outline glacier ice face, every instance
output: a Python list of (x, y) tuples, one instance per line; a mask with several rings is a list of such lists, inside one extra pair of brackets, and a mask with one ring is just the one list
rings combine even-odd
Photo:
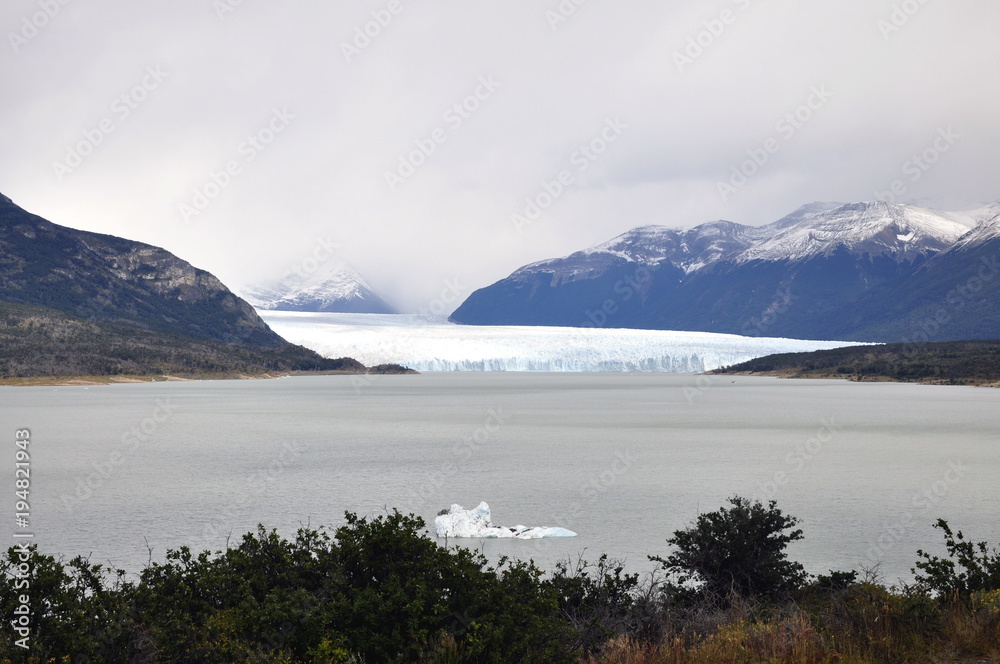
[(654, 330), (525, 326), (468, 326), (449, 323), (446, 319), (411, 315), (346, 314), (258, 311), (273, 330), (289, 341), (308, 347), (327, 357), (352, 357), (367, 365), (399, 363), (420, 371), (666, 372), (671, 373), (696, 373), (715, 369), (773, 353), (802, 352), (853, 345), (858, 342), (810, 341), (709, 333)]
[(477, 507), (467, 510), (456, 503), (435, 518), (435, 529), (438, 537), (445, 538), (504, 538), (533, 539), (577, 536), (575, 532), (560, 527), (528, 527), (521, 525), (510, 527), (494, 526), (491, 521), (491, 513), (487, 502), (481, 502)]

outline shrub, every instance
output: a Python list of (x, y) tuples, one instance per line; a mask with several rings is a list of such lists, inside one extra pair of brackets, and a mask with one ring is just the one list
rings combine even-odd
[[(934, 527), (943, 530), (948, 558), (933, 557), (922, 550), (917, 552), (919, 559), (913, 572), (919, 585), (930, 592), (942, 598), (952, 597), (966, 600), (976, 591), (989, 591), (1000, 590), (1000, 553), (996, 549), (990, 550), (986, 542), (974, 543), (965, 539), (961, 530), (954, 534), (945, 519), (938, 519)], [(917, 569), (921, 570), (922, 574), (917, 573)]]
[(580, 559), (574, 564), (568, 561), (559, 563), (550, 582), (558, 592), (559, 610), (576, 632), (576, 646), (587, 652), (593, 652), (609, 639), (622, 634), (635, 634), (643, 632), (643, 604), (640, 597), (633, 595), (639, 584), (637, 574), (625, 574), (623, 564), (610, 560), (603, 554), (595, 565)]
[(693, 526), (676, 532), (667, 542), (678, 549), (665, 559), (653, 555), (649, 559), (658, 562), (683, 585), (694, 584), (701, 590), (725, 604), (732, 595), (760, 598), (777, 598), (799, 587), (807, 577), (801, 564), (787, 560), (785, 549), (788, 544), (803, 537), (801, 529), (792, 530), (798, 523), (797, 519), (783, 514), (773, 500), (766, 506), (735, 495), (729, 499), (730, 507), (699, 515)]

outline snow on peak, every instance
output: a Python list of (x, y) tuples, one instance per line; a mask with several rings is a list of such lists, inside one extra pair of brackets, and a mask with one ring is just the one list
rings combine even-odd
[(528, 527), (521, 525), (510, 527), (494, 526), (491, 521), (491, 513), (487, 502), (482, 502), (476, 507), (467, 511), (460, 505), (454, 504), (448, 509), (441, 512), (435, 519), (435, 529), (438, 537), (447, 538), (505, 538), (532, 539), (576, 536), (575, 532), (560, 527)]
[(302, 266), (286, 273), (279, 279), (248, 286), (243, 289), (243, 297), (258, 309), (269, 310), (314, 311), (341, 311), (355, 313), (392, 313), (391, 309), (374, 291), (357, 270), (342, 261), (330, 261), (320, 264), (309, 272)]
[(612, 254), (640, 264), (655, 265), (665, 258), (669, 258), (673, 246), (678, 244), (680, 233), (675, 229), (666, 226), (654, 225), (647, 225), (632, 229), (606, 242), (584, 250), (584, 254), (607, 253)]
[(810, 217), (841, 207), (846, 204), (839, 202), (823, 202), (817, 201), (800, 206), (791, 213), (768, 225), (776, 229), (785, 228), (796, 224)]
[(969, 212), (969, 219), (974, 221), (978, 219), (978, 224), (958, 241), (955, 246), (964, 248), (974, 246), (992, 239), (1000, 238), (1000, 203)]
[(656, 225), (641, 226), (630, 230), (608, 241), (563, 257), (536, 262), (524, 266), (510, 276), (514, 278), (545, 272), (553, 273), (553, 281), (564, 282), (586, 278), (603, 272), (613, 262), (623, 260), (647, 266), (656, 266), (666, 261), (687, 271), (727, 258), (744, 249), (760, 237), (760, 229), (723, 220), (701, 224), (687, 230)]
[(989, 237), (993, 231), (983, 225), (1000, 214), (1000, 202), (963, 212), (945, 212), (909, 205), (870, 201), (853, 203), (815, 202), (804, 205), (778, 220), (763, 226), (750, 226), (722, 220), (705, 223), (686, 229), (657, 225), (636, 227), (605, 242), (566, 256), (528, 264), (513, 273), (512, 278), (525, 279), (541, 273), (551, 274), (553, 285), (591, 278), (604, 272), (615, 262), (625, 261), (650, 266), (669, 263), (689, 274), (722, 261), (734, 262), (796, 260), (831, 254), (841, 248), (857, 255), (888, 255), (903, 261), (947, 250), (978, 226), (984, 227), (975, 237)]
[(857, 254), (893, 254), (907, 257), (920, 252), (937, 252), (948, 248), (971, 228), (968, 223), (925, 208), (876, 201), (847, 204), (830, 210), (804, 216), (798, 221), (782, 228), (778, 227), (779, 222), (763, 228), (775, 231), (771, 237), (750, 247), (739, 256), (739, 261), (762, 260), (794, 260), (831, 253), (841, 247)]

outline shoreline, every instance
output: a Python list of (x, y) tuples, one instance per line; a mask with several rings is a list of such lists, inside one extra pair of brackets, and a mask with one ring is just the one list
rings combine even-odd
[(195, 382), (209, 380), (266, 380), (297, 376), (354, 375), (406, 375), (420, 373), (415, 370), (386, 372), (328, 371), (311, 371), (265, 372), (257, 374), (226, 372), (215, 374), (182, 375), (150, 374), (102, 376), (32, 376), (0, 378), (0, 387), (83, 386), (87, 387), (117, 384), (132, 384), (166, 382)]
[(798, 379), (841, 380), (846, 382), (863, 383), (889, 383), (940, 386), (955, 386), (1000, 388), (1000, 381), (983, 379), (982, 380), (972, 379), (953, 381), (938, 379), (901, 380), (886, 376), (875, 376), (865, 377), (855, 374), (851, 375), (831, 373), (819, 373), (811, 374), (793, 370), (753, 371), (729, 371), (711, 370), (701, 375), (734, 376), (761, 377), (771, 377), (783, 379)]
[[(209, 380), (267, 380), (298, 376), (359, 375), (408, 375), (422, 373), (414, 370), (385, 372), (319, 371), (266, 372), (255, 374), (225, 372), (216, 374), (182, 375), (154, 374), (101, 376), (31, 376), (0, 378), (0, 387), (102, 386), (116, 384), (135, 384), (165, 382), (195, 382)], [(808, 374), (793, 370), (755, 371), (733, 371), (712, 370), (698, 373), (671, 375), (770, 377), (782, 379), (838, 380), (859, 383), (890, 383), (919, 385), (1000, 388), (1000, 381), (974, 380), (955, 382), (944, 380), (900, 380), (885, 376), (865, 377), (831, 373)], [(476, 371), (459, 373), (506, 373), (498, 372)], [(618, 373), (614, 372), (579, 372), (584, 373)]]

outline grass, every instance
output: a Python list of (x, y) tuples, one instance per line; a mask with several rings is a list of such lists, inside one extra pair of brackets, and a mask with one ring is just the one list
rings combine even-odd
[(700, 610), (666, 625), (663, 637), (654, 643), (642, 642), (626, 634), (607, 640), (599, 650), (583, 659), (584, 664), (739, 664), (752, 663), (781, 664), (887, 664), (971, 662), (1000, 662), (1000, 592), (994, 591), (989, 598), (978, 602), (943, 602), (905, 590), (888, 589), (875, 583), (860, 583), (841, 590), (824, 592), (821, 596), (803, 597), (782, 607), (737, 604), (726, 610)]

